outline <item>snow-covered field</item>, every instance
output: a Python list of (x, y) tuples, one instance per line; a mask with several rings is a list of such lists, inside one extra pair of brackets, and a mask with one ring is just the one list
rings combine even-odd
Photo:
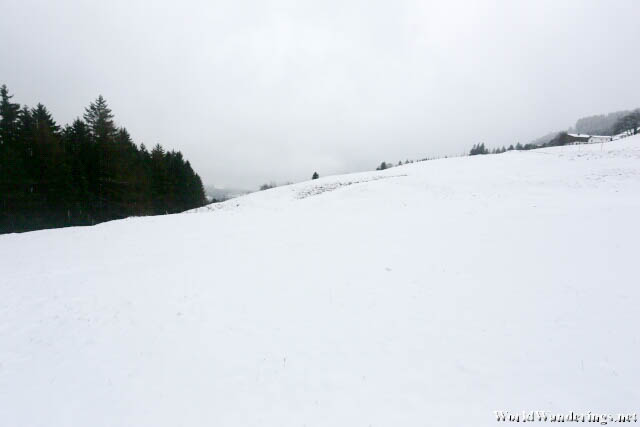
[(495, 410), (640, 412), (640, 135), (616, 142), (432, 161), (375, 172), (331, 177), (247, 195), (196, 213), (113, 221), (101, 225), (0, 236), (0, 426), (25, 426), (496, 426)]

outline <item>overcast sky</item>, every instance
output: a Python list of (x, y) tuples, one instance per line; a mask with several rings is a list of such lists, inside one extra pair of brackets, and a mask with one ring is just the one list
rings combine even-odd
[(90, 1), (66, 0), (0, 0), (0, 77), (21, 104), (45, 103), (59, 123), (70, 123), (99, 94), (106, 96), (119, 124), (127, 127), (137, 143), (181, 150), (207, 185), (254, 188), (267, 181), (285, 182), (308, 179), (316, 169), (322, 175), (372, 169), (383, 160), (392, 161), (465, 152), (477, 141), (493, 146), (529, 141), (550, 131), (565, 129), (582, 116), (640, 107), (640, 0), (430, 1), (374, 0), (258, 1), (128, 0)]

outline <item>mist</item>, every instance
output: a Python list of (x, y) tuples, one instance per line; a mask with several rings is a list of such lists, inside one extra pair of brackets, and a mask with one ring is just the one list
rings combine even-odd
[(45, 103), (59, 123), (71, 123), (99, 93), (107, 99), (119, 125), (126, 126), (136, 142), (182, 151), (206, 184), (256, 189), (263, 182), (285, 182), (309, 179), (315, 170), (324, 175), (373, 169), (379, 162), (461, 154), (480, 141), (492, 147), (526, 142), (551, 131), (566, 129), (582, 116), (640, 107), (640, 89), (636, 84), (640, 62), (635, 50), (640, 36), (640, 4), (635, 1), (394, 1), (154, 1), (113, 1), (107, 2), (2, 0), (2, 24), (0, 28), (0, 83), (6, 83), (20, 104)]

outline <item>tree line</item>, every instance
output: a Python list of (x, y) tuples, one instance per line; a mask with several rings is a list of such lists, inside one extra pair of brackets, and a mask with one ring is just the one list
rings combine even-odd
[(165, 151), (159, 143), (149, 151), (144, 144), (136, 146), (126, 128), (115, 126), (114, 117), (104, 98), (100, 96), (86, 108), (82, 119), (78, 118), (64, 127), (58, 125), (46, 107), (39, 103), (34, 109), (14, 103), (7, 88), (4, 84), (0, 89), (0, 233), (13, 232), (77, 225), (90, 225), (105, 221), (133, 216), (175, 213), (201, 206), (206, 203), (202, 181), (179, 151)]
[[(631, 111), (622, 111), (599, 116), (594, 116), (578, 120), (577, 125), (584, 127), (588, 126), (597, 127), (599, 134), (605, 136), (612, 136), (624, 134), (629, 135), (634, 135), (640, 132), (640, 109), (636, 109)], [(474, 144), (468, 153), (469, 156), (489, 154), (498, 154), (514, 150), (528, 150), (549, 147), (563, 146), (573, 141), (568, 132), (564, 131), (562, 132), (555, 132), (544, 136), (530, 143), (524, 144), (518, 143), (513, 145), (498, 147), (491, 149), (487, 148), (484, 143), (480, 143)], [(384, 161), (376, 167), (376, 171), (380, 171), (394, 167), (392, 163)], [(420, 162), (436, 159), (438, 157), (428, 158), (415, 160)], [(414, 160), (406, 160), (403, 164), (413, 163)], [(403, 162), (399, 161), (397, 166), (402, 166)], [(607, 126), (606, 128), (602, 129), (603, 126)]]
[(612, 127), (611, 132), (612, 135), (615, 135), (623, 133), (633, 134), (637, 134), (640, 127), (640, 109), (637, 109), (624, 115), (617, 120)]
[(469, 156), (488, 154), (499, 154), (514, 150), (530, 150), (539, 148), (561, 146), (565, 145), (571, 141), (567, 132), (560, 132), (547, 142), (539, 144), (531, 143), (524, 144), (518, 143), (515, 145), (512, 144), (507, 147), (504, 146), (491, 149), (486, 148), (484, 143), (474, 144), (469, 152)]
[[(497, 154), (513, 150), (528, 150), (548, 147), (563, 146), (571, 142), (571, 136), (566, 132), (558, 132), (546, 142), (542, 143), (534, 143), (510, 145), (508, 148), (504, 147), (491, 149), (486, 148), (484, 143), (474, 144), (468, 155), (491, 154)], [(640, 131), (640, 109), (638, 109), (622, 114), (618, 114), (616, 119), (608, 130), (600, 132), (603, 136), (614, 136), (623, 134), (634, 135)]]

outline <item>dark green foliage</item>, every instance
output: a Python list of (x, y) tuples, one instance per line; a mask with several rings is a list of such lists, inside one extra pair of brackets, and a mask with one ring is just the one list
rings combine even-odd
[(312, 176), (312, 180), (318, 179), (319, 177), (318, 173), (317, 172), (313, 172), (315, 173)]
[(116, 130), (113, 120), (113, 116), (111, 111), (108, 107), (105, 99), (100, 94), (94, 103), (93, 101), (85, 110), (84, 119), (91, 131), (93, 142), (104, 141), (109, 141), (114, 137)]
[(0, 87), (0, 115), (2, 118), (0, 121), (0, 144), (14, 147), (17, 142), (18, 124), (18, 118), (21, 105), (10, 102), (14, 95), (10, 95), (5, 84)]
[(489, 154), (489, 152), (486, 148), (483, 142), (478, 144), (474, 144), (471, 150), (470, 151), (469, 155), (474, 156), (472, 155)]
[(392, 166), (383, 161), (376, 169), (377, 170), (383, 170), (387, 169)]
[(567, 132), (559, 132), (550, 141), (540, 144), (529, 143), (524, 145), (518, 142), (515, 146), (511, 145), (507, 148), (503, 146), (503, 147), (496, 148), (489, 150), (485, 147), (484, 143), (474, 145), (470, 151), (469, 155), (486, 154), (498, 154), (513, 150), (529, 150), (547, 147), (562, 146), (571, 142), (571, 138)]
[[(563, 146), (570, 142), (570, 138), (567, 132), (560, 132), (552, 139), (546, 144), (543, 145), (546, 146), (551, 147), (556, 146)], [(534, 147), (537, 148), (539, 147)]]
[(507, 151), (507, 150), (504, 146), (502, 147), (500, 149), (500, 147), (492, 149), (491, 152), (491, 154), (499, 154), (503, 153)]
[(84, 120), (78, 119), (61, 129), (45, 106), (38, 104), (34, 110), (11, 103), (6, 86), (2, 86), (0, 110), (0, 233), (76, 225), (87, 225), (128, 216), (175, 213), (203, 205), (206, 201), (201, 180), (179, 151), (166, 153), (158, 144), (150, 154), (144, 145), (137, 147), (127, 130), (115, 126), (112, 113), (102, 95), (85, 110)]

